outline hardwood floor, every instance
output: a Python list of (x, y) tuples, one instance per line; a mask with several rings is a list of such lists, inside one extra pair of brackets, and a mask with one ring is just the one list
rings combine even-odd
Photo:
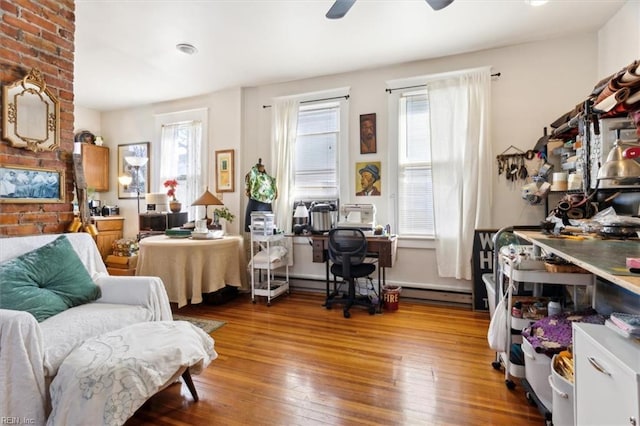
[(504, 384), (504, 373), (490, 367), (495, 355), (487, 346), (488, 313), (401, 300), (398, 311), (370, 316), (364, 309), (353, 307), (351, 319), (344, 319), (339, 305), (330, 311), (322, 308), (322, 295), (296, 292), (273, 301), (270, 308), (261, 300), (252, 305), (248, 294), (220, 306), (192, 305), (180, 309), (178, 313), (226, 321), (225, 325), (212, 333), (219, 356), (202, 374), (192, 377), (201, 400), (194, 402), (185, 385), (178, 383), (157, 394), (128, 421), (127, 425), (151, 424), (156, 425), (345, 425), (541, 425), (545, 423), (537, 408), (529, 405), (520, 386), (511, 392)]

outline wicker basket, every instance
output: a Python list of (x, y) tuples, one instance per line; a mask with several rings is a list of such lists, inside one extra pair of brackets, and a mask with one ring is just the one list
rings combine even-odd
[(576, 265), (568, 263), (564, 263), (560, 264), (556, 263), (545, 262), (544, 264), (547, 272), (556, 273), (587, 273), (587, 271), (580, 267)]

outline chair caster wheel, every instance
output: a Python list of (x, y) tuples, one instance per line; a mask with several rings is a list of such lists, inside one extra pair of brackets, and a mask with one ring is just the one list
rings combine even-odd
[(500, 370), (501, 368), (501, 363), (497, 361), (495, 361), (491, 363), (492, 367), (496, 370)]
[(505, 380), (506, 387), (510, 390), (511, 390), (515, 389), (516, 385), (512, 380)]
[(344, 311), (343, 314), (344, 318), (350, 318), (351, 315), (349, 311)]
[(369, 309), (369, 313), (370, 315), (374, 315), (376, 312), (376, 308), (374, 307), (370, 307)]
[(252, 300), (252, 303), (255, 304), (256, 304), (256, 300)]

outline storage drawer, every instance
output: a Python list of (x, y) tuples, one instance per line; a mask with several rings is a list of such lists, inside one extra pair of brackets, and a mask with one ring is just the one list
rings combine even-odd
[(604, 325), (586, 324), (573, 324), (574, 338), (575, 390), (575, 419), (577, 425), (623, 425), (640, 424), (640, 410), (639, 406), (640, 388), (640, 345), (637, 341), (619, 336)]
[(574, 388), (573, 383), (569, 381), (557, 372), (554, 367), (556, 355), (552, 359), (552, 372), (548, 379), (552, 392), (553, 417), (552, 418), (554, 426), (575, 426), (573, 409), (574, 403)]
[(548, 379), (551, 374), (551, 358), (545, 354), (541, 353), (537, 353), (533, 347), (526, 338), (522, 338), (522, 349), (525, 360), (525, 376), (527, 381), (540, 401), (548, 411), (553, 411), (552, 402), (552, 396), (551, 387)]
[(106, 231), (123, 230), (123, 219), (99, 219), (95, 221), (98, 231)]

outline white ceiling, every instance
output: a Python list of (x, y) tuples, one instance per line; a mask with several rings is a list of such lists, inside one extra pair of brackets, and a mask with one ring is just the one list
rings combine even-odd
[[(334, 0), (76, 0), (75, 105), (104, 111), (194, 96), (234, 87), (248, 87), (420, 60), (597, 30), (620, 9), (626, 0), (552, 0), (544, 6), (532, 7), (523, 0), (456, 0), (448, 8), (435, 12), (422, 0), (358, 0), (342, 20), (329, 20), (324, 17)], [(191, 42), (200, 51), (190, 57), (176, 50), (176, 43)]]

